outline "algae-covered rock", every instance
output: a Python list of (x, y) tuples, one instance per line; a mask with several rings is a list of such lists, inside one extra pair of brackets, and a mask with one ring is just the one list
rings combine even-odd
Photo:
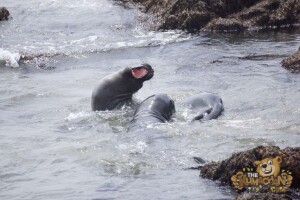
[(300, 46), (298, 50), (298, 51), (287, 58), (283, 59), (281, 63), (283, 67), (287, 69), (292, 71), (293, 72), (300, 72)]
[(8, 10), (4, 7), (0, 7), (0, 21), (8, 20), (10, 16), (10, 14)]
[(235, 199), (238, 200), (291, 200), (293, 199), (289, 196), (285, 194), (266, 193), (245, 193), (240, 195)]
[(237, 1), (233, 0), (116, 0), (123, 2), (137, 4), (145, 12), (153, 13), (157, 18), (158, 24), (159, 22), (158, 28), (163, 29), (179, 29), (193, 32), (201, 30), (210, 31), (240, 31), (256, 29), (275, 29), (296, 27), (300, 22), (300, 0), (241, 0)]
[(248, 27), (245, 27), (241, 21), (234, 18), (218, 18), (211, 20), (205, 28), (205, 30), (216, 32), (225, 32), (242, 31), (244, 30)]
[[(240, 200), (277, 200), (281, 199), (285, 200), (292, 199), (299, 199), (300, 183), (300, 148), (289, 148), (281, 149), (275, 146), (259, 146), (253, 149), (233, 154), (232, 156), (225, 160), (217, 162), (210, 162), (201, 167), (200, 177), (207, 178), (215, 181), (219, 181), (222, 183), (233, 187), (244, 193), (241, 194), (235, 199)], [(248, 174), (255, 175), (260, 175), (253, 179), (247, 178)], [(250, 186), (246, 184), (254, 184)]]
[(282, 160), (280, 165), (281, 169), (284, 169), (292, 173), (293, 179), (291, 187), (296, 188), (300, 187), (300, 147), (294, 148), (289, 148), (281, 149), (275, 146), (259, 146), (255, 148), (247, 151), (234, 154), (229, 158), (225, 160), (217, 162), (212, 162), (204, 165), (201, 170), (200, 177), (207, 178), (213, 180), (217, 180), (225, 184), (232, 185), (231, 178), (234, 175), (240, 170), (244, 168), (255, 168), (254, 163), (256, 161), (262, 160), (269, 157), (273, 157), (280, 156)]

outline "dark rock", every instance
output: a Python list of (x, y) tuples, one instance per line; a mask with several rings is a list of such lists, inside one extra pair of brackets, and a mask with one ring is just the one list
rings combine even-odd
[(291, 25), (299, 22), (300, 6), (300, 1), (298, 0), (291, 0), (289, 1), (285, 1), (282, 3), (281, 4), (277, 10), (270, 15), (270, 19), (269, 24), (272, 26), (280, 27), (281, 26), (287, 25)]
[(240, 31), (244, 30), (247, 28), (240, 22), (242, 21), (232, 18), (219, 18), (211, 20), (208, 24), (204, 29), (205, 30), (207, 30), (215, 32), (223, 32)]
[(177, 29), (186, 30), (190, 32), (193, 32), (200, 29), (208, 23), (211, 19), (212, 15), (209, 11), (209, 6), (204, 2), (196, 0), (167, 0), (167, 2), (164, 6), (159, 8), (155, 7), (152, 9), (152, 13), (157, 11), (162, 14), (157, 15), (159, 16), (160, 25), (159, 28), (162, 29)]
[(268, 29), (292, 27), (295, 25), (300, 23), (300, 0), (229, 0), (115, 0), (125, 3), (139, 4), (144, 12), (150, 12), (156, 15), (159, 23), (158, 28), (163, 29), (179, 29), (193, 32), (201, 30), (218, 31), (242, 31), (250, 29)]
[(240, 195), (235, 199), (238, 200), (291, 200), (293, 199), (289, 196), (285, 194), (266, 193), (245, 193)]
[(170, 15), (166, 16), (164, 21), (163, 22), (160, 26), (161, 29), (177, 29), (186, 30), (190, 32), (194, 32), (198, 30), (206, 24), (211, 18), (209, 13), (205, 12), (200, 13), (198, 12), (188, 12), (184, 11), (176, 16), (174, 15)]
[(200, 175), (201, 177), (219, 181), (225, 184), (232, 185), (231, 181), (231, 177), (237, 173), (240, 170), (244, 168), (255, 168), (253, 164), (255, 160), (261, 160), (265, 158), (272, 157), (280, 156), (282, 159), (281, 168), (292, 172), (293, 179), (291, 187), (294, 188), (300, 188), (300, 148), (286, 148), (281, 150), (279, 147), (273, 146), (266, 146), (268, 147), (261, 146), (256, 147), (256, 148), (246, 151), (234, 154), (229, 158), (223, 161), (213, 162), (206, 164), (202, 167)]
[(256, 4), (256, 3), (262, 1), (260, 0), (238, 0), (240, 1), (232, 0), (208, 0), (206, 1), (209, 6), (211, 11), (216, 13), (218, 16), (223, 18), (231, 14), (239, 12), (246, 8), (247, 8)]
[(284, 59), (281, 63), (283, 67), (287, 69), (292, 71), (293, 72), (300, 72), (300, 48), (299, 46), (298, 52), (295, 53), (289, 57)]
[(9, 11), (4, 7), (0, 7), (0, 21), (7, 20), (9, 19), (10, 15)]

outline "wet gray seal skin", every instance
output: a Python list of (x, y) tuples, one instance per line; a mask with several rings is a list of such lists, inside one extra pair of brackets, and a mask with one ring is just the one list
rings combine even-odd
[(189, 114), (195, 114), (195, 117), (192, 118), (192, 121), (198, 120), (203, 121), (217, 118), (221, 115), (224, 110), (223, 102), (221, 98), (216, 94), (210, 93), (202, 93), (200, 94), (194, 95), (190, 97), (189, 97), (183, 101), (183, 105), (187, 106), (187, 107), (193, 112)]
[(164, 123), (170, 120), (172, 116), (175, 112), (175, 107), (174, 102), (168, 95), (164, 94), (155, 94), (145, 99), (135, 111), (134, 116), (129, 127), (129, 129), (140, 125), (147, 124), (160, 123)]
[(92, 110), (95, 111), (111, 110), (121, 106), (127, 103), (132, 101), (132, 95), (136, 92), (143, 86), (143, 82), (148, 80), (152, 78), (154, 74), (152, 67), (148, 64), (142, 64), (141, 66), (130, 68), (126, 68), (103, 78), (98, 85), (94, 90), (92, 94), (91, 102)]

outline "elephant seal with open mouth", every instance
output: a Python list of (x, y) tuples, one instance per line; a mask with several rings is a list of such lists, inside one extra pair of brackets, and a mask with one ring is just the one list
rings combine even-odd
[(132, 95), (138, 91), (143, 85), (143, 82), (148, 80), (152, 78), (154, 74), (152, 67), (148, 64), (142, 64), (141, 66), (130, 68), (126, 68), (103, 78), (98, 85), (94, 90), (92, 94), (91, 102), (92, 110), (95, 111), (112, 110), (118, 107), (120, 107), (128, 102), (132, 101)]

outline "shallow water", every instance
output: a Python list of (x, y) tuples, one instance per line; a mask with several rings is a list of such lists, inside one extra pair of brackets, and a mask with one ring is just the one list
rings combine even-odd
[[(288, 146), (299, 147), (300, 137), (300, 88), (300, 74), (293, 74), (280, 67), (280, 60), (298, 49), (300, 41), (300, 33), (254, 33), (250, 35), (203, 35), (193, 36), (178, 32), (148, 32), (137, 19), (150, 18), (132, 9), (125, 9), (105, 0), (100, 1), (92, 0), (61, 1), (55, 0), (27, 0), (25, 4), (14, 0), (2, 0), (2, 6), (7, 6), (14, 19), (7, 22), (0, 22), (0, 49), (21, 55), (40, 56), (28, 61), (21, 61), (19, 68), (11, 68), (6, 61), (13, 58), (3, 58), (0, 67), (0, 138), (0, 150), (2, 158), (0, 162), (0, 199), (217, 199), (232, 199), (236, 194), (228, 188), (199, 177), (199, 170), (184, 170), (197, 165), (191, 157), (198, 156), (208, 161), (225, 159), (233, 153), (262, 145), (276, 145), (283, 148)], [(155, 74), (152, 80), (144, 83), (144, 87), (135, 96), (139, 101), (155, 93), (167, 93), (177, 102), (186, 97), (204, 91), (218, 93), (223, 99), (225, 106), (225, 113), (221, 118), (203, 123), (188, 123), (185, 110), (179, 106), (173, 123), (150, 126), (162, 136), (150, 139), (144, 134), (126, 132), (127, 125), (131, 118), (132, 110), (125, 108), (119, 111), (91, 112), (90, 99), (93, 88), (101, 78), (126, 66), (134, 66), (146, 61), (154, 67)]]

